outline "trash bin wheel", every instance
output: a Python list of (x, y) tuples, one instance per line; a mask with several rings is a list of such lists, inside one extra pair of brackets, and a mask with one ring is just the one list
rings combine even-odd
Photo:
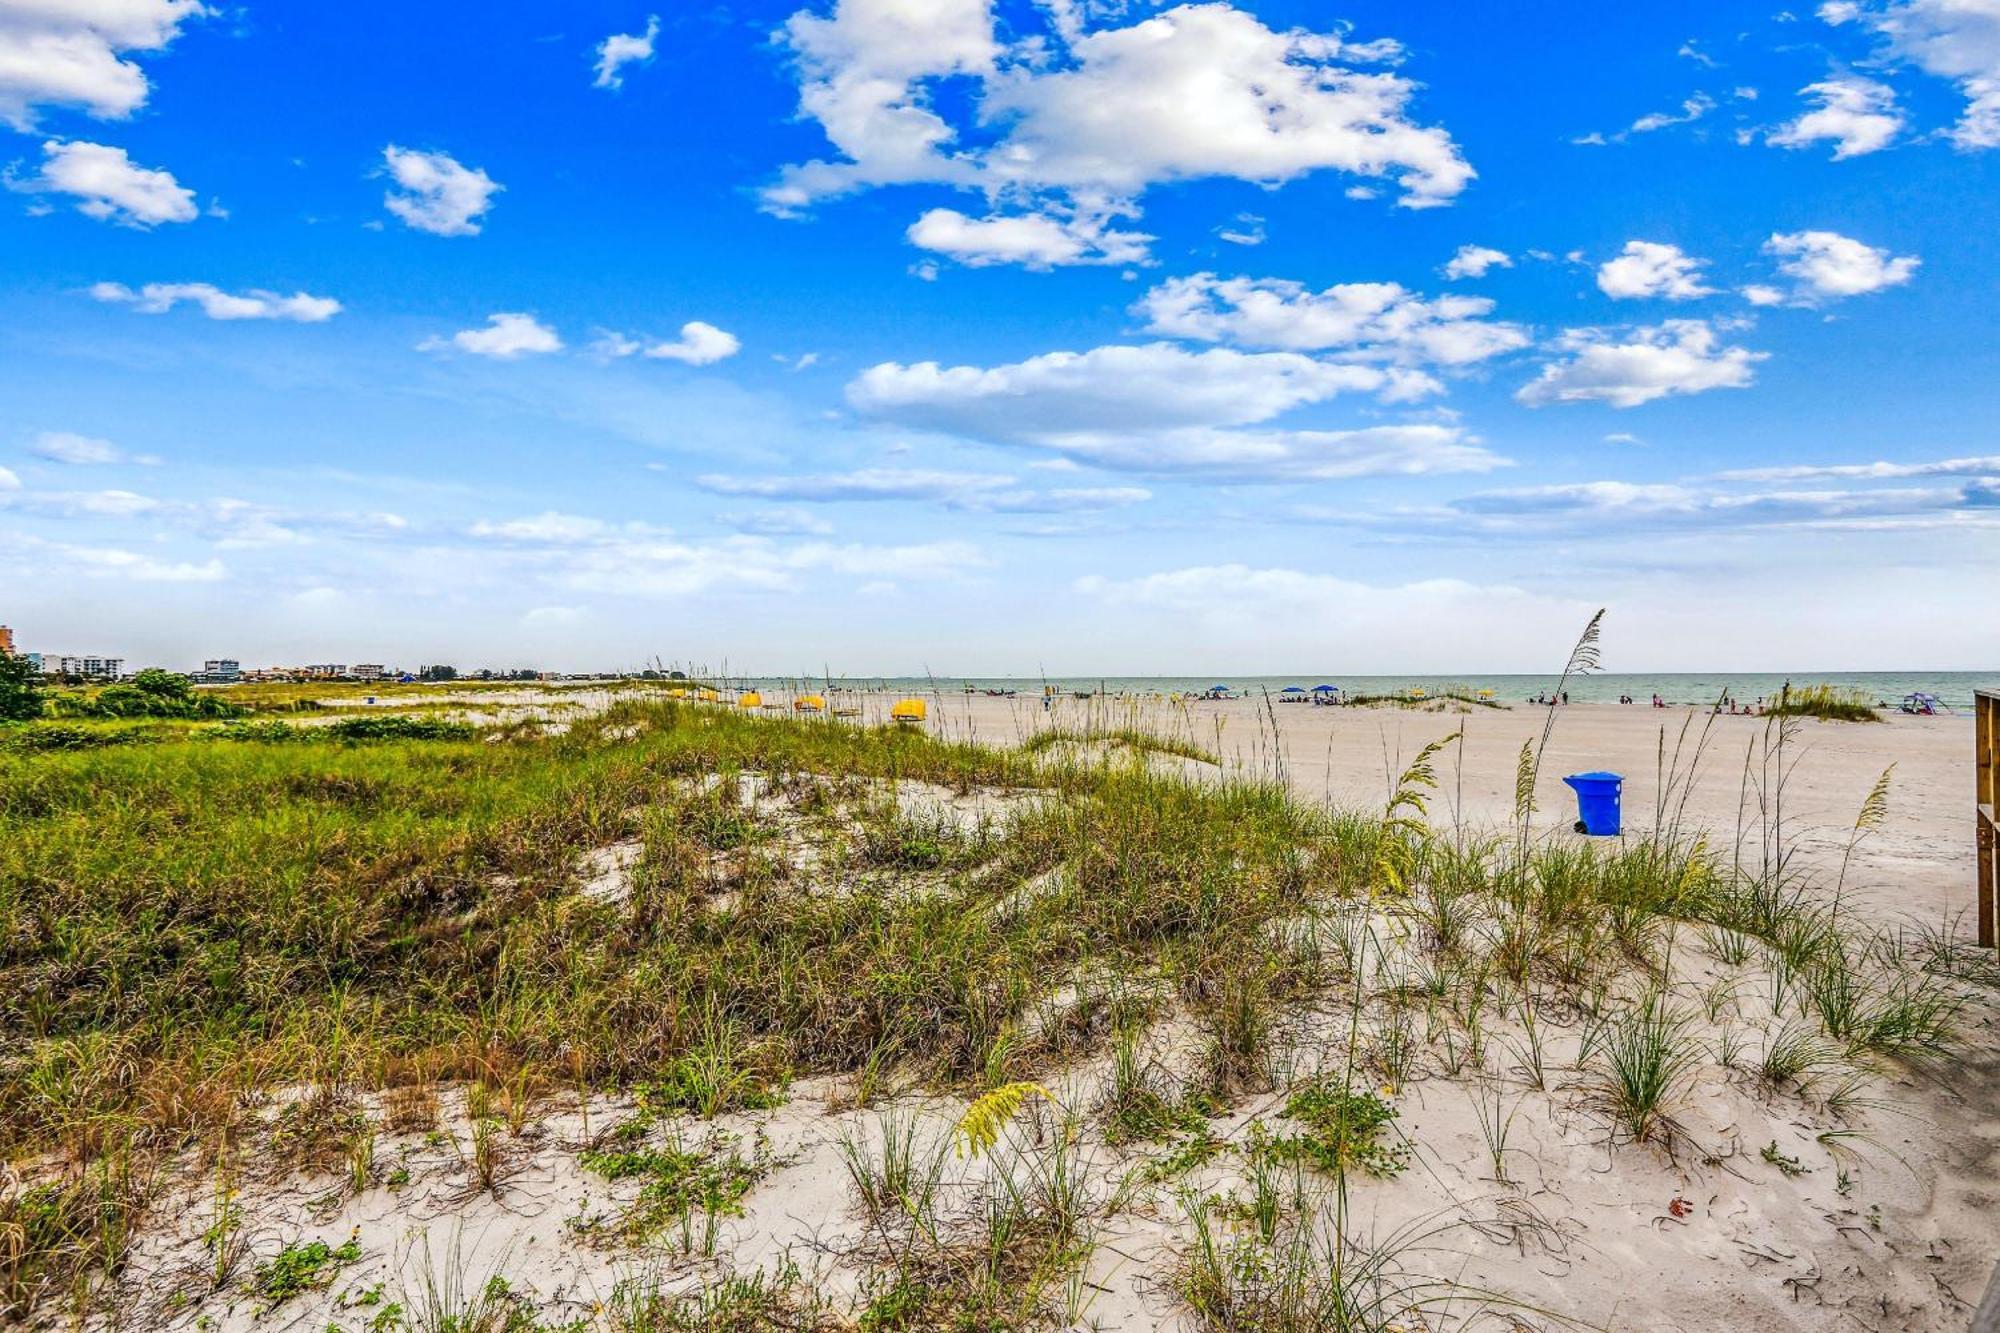
[(1573, 825), (1574, 831), (1579, 834), (1583, 834), (1587, 833), (1587, 826), (1583, 820), (1579, 819)]

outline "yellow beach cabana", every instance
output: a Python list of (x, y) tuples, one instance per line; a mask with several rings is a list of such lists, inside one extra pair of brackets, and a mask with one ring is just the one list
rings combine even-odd
[(813, 713), (823, 711), (825, 704), (824, 697), (816, 694), (810, 694), (794, 699), (793, 706), (794, 711)]
[(755, 691), (746, 691), (739, 695), (737, 704), (740, 708), (753, 709), (761, 707), (763, 703), (761, 695)]
[(906, 698), (893, 705), (890, 716), (894, 722), (901, 724), (914, 724), (921, 723), (927, 718), (927, 704), (923, 699)]

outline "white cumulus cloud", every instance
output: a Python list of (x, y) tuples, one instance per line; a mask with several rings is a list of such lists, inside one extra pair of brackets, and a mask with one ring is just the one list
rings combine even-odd
[(467, 353), (495, 359), (512, 360), (526, 355), (551, 353), (561, 350), (564, 345), (555, 330), (527, 313), (504, 312), (491, 315), (485, 328), (463, 330), (445, 338), (433, 337), (418, 345), (420, 350), (437, 351), (454, 348)]
[(1489, 298), (1450, 295), (1427, 300), (1395, 283), (1348, 283), (1313, 292), (1298, 282), (1278, 279), (1221, 278), (1212, 273), (1201, 273), (1155, 285), (1133, 309), (1146, 318), (1149, 331), (1175, 337), (1289, 351), (1341, 351), (1359, 359), (1377, 359), (1412, 364), (1466, 365), (1528, 345), (1528, 335), (1517, 326), (1487, 319), (1495, 305)]
[(1493, 248), (1470, 244), (1461, 246), (1443, 267), (1442, 274), (1448, 280), (1483, 277), (1494, 267), (1511, 268), (1513, 261), (1507, 253)]
[(44, 162), (38, 175), (8, 182), (10, 187), (23, 192), (65, 194), (77, 199), (76, 209), (91, 218), (147, 230), (161, 223), (185, 223), (199, 216), (192, 191), (180, 185), (169, 171), (137, 166), (123, 149), (77, 140), (50, 140), (43, 144)]
[(660, 30), (660, 21), (657, 15), (650, 15), (642, 34), (614, 34), (603, 39), (596, 48), (597, 58), (593, 87), (618, 90), (623, 84), (623, 68), (628, 65), (650, 63), (655, 53), (655, 42)]
[(120, 283), (100, 282), (89, 288), (93, 298), (101, 302), (129, 304), (142, 313), (161, 314), (183, 302), (196, 303), (209, 318), (217, 320), (279, 320), (310, 323), (323, 322), (343, 310), (339, 301), (302, 292), (286, 295), (256, 288), (233, 294), (207, 283), (149, 283), (136, 290)]
[(1868, 154), (1887, 147), (1903, 129), (1905, 121), (1895, 102), (1894, 92), (1888, 85), (1860, 76), (1833, 77), (1803, 88), (1800, 93), (1818, 105), (1768, 133), (1767, 143), (1788, 148), (1806, 148), (1820, 142), (1833, 142), (1835, 160)]
[(615, 357), (639, 355), (649, 358), (673, 360), (696, 366), (713, 364), (736, 354), (741, 348), (740, 340), (734, 335), (702, 320), (684, 323), (677, 338), (671, 341), (645, 341), (614, 332), (603, 333), (591, 346), (600, 355)]
[(915, 246), (948, 256), (972, 267), (1014, 263), (1036, 271), (1059, 266), (1144, 263), (1148, 257), (1147, 244), (1154, 238), (1141, 233), (1109, 229), (1106, 218), (1059, 218), (1046, 213), (994, 214), (977, 220), (949, 207), (929, 209), (908, 229), (907, 238)]
[(1601, 291), (1615, 299), (1662, 298), (1670, 300), (1686, 300), (1711, 295), (1715, 290), (1703, 284), (1702, 273), (1707, 261), (1687, 255), (1676, 245), (1636, 240), (1627, 241), (1621, 255), (1599, 266), (1596, 282)]
[(1827, 229), (1773, 234), (1763, 247), (1766, 253), (1779, 257), (1778, 269), (1796, 281), (1796, 292), (1803, 300), (1836, 299), (1875, 292), (1909, 282), (1921, 262), (1917, 256), (1893, 256), (1889, 250), (1873, 246)]
[(1715, 329), (1703, 320), (1668, 320), (1656, 326), (1644, 326), (1616, 332), (1597, 329), (1568, 329), (1558, 344), (1564, 355), (1544, 368), (1540, 376), (1517, 392), (1516, 399), (1529, 406), (1601, 401), (1617, 408), (1632, 408), (1667, 396), (1692, 394), (1715, 389), (1748, 387), (1754, 379), (1754, 365), (1769, 354), (1723, 345)]
[(98, 119), (123, 119), (144, 105), (150, 91), (146, 74), (127, 54), (160, 52), (175, 39), (183, 22), (210, 12), (199, 0), (0, 0), (0, 121), (26, 133), (34, 128), (38, 106), (75, 107)]
[(1955, 82), (1967, 103), (1949, 136), (1961, 150), (2000, 148), (2000, 6), (1989, 0), (1893, 0), (1885, 4), (1831, 3), (1821, 6), (1820, 16), (1830, 23), (1861, 22), (1885, 38), (1890, 54), (1913, 63), (1930, 74)]
[(440, 236), (478, 235), (494, 194), (504, 189), (481, 169), (466, 167), (445, 153), (407, 149), (391, 144), (383, 150), (385, 167), (396, 188), (385, 194), (384, 207), (410, 227)]
[[(999, 214), (985, 222), (1136, 215), (1138, 198), (1152, 185), (1219, 176), (1273, 185), (1319, 169), (1397, 183), (1406, 207), (1449, 203), (1474, 175), (1447, 131), (1411, 119), (1417, 84), (1382, 66), (1402, 56), (1394, 42), (1351, 42), (1342, 32), (1276, 31), (1229, 3), (1183, 4), (1120, 27), (1121, 10), (1104, 10), (1107, 26), (1088, 28), (1081, 8), (1065, 3), (1046, 6), (1047, 32), (998, 34), (989, 0), (836, 0), (830, 13), (795, 12), (780, 35), (797, 63), (801, 114), (820, 125), (837, 155), (787, 167), (764, 195), (766, 208), (785, 215), (858, 189), (909, 183), (950, 184), (1033, 205), (1025, 214)], [(943, 233), (999, 263), (1003, 249), (1023, 250), (1031, 261), (1053, 267), (1065, 245), (1044, 225), (979, 232), (960, 226)], [(936, 96), (952, 80), (967, 80), (968, 98)]]

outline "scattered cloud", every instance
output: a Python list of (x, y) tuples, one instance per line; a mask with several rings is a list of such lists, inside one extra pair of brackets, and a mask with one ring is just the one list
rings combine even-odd
[(1692, 61), (1703, 68), (1713, 69), (1719, 67), (1719, 63), (1700, 49), (1695, 39), (1688, 39), (1678, 48), (1676, 55)]
[(933, 208), (922, 215), (905, 233), (914, 246), (946, 255), (972, 267), (1013, 263), (1036, 271), (1061, 266), (1148, 263), (1148, 244), (1155, 238), (1139, 232), (1110, 230), (1108, 216), (1059, 218), (1046, 213), (993, 215), (977, 220), (950, 208)]
[(1636, 240), (1626, 242), (1620, 256), (1602, 264), (1597, 271), (1596, 284), (1601, 291), (1614, 299), (1660, 298), (1679, 301), (1714, 295), (1714, 289), (1703, 284), (1702, 271), (1707, 261), (1687, 255), (1676, 245)]
[(50, 549), (60, 560), (90, 576), (120, 578), (137, 582), (204, 583), (220, 581), (228, 575), (221, 560), (211, 559), (200, 563), (162, 560), (146, 554), (111, 547), (58, 544), (50, 543)]
[(1155, 285), (1134, 307), (1150, 332), (1192, 340), (1288, 351), (1339, 351), (1359, 360), (1464, 366), (1528, 345), (1528, 334), (1516, 325), (1488, 320), (1495, 304), (1488, 298), (1450, 295), (1427, 300), (1395, 283), (1342, 283), (1316, 293), (1297, 282), (1278, 279), (1222, 278), (1212, 273), (1201, 273)]
[(12, 0), (0, 5), (0, 121), (24, 133), (35, 129), (37, 108), (47, 106), (75, 107), (98, 119), (125, 119), (145, 104), (150, 90), (143, 68), (125, 55), (163, 51), (177, 36), (183, 22), (214, 12), (198, 0)]
[[(972, 543), (953, 541), (899, 545), (837, 544), (820, 540), (784, 544), (766, 537), (746, 534), (708, 541), (686, 540), (645, 524), (614, 524), (583, 516), (547, 513), (522, 519), (481, 521), (468, 528), (468, 535), (501, 548), (518, 548), (519, 572), (556, 587), (624, 596), (690, 596), (723, 589), (786, 591), (796, 588), (802, 575), (829, 574), (850, 577), (955, 580), (989, 563), (984, 553)], [(550, 551), (562, 551), (560, 562), (547, 559)]]
[(1879, 461), (1863, 464), (1819, 465), (1792, 465), (1730, 470), (1716, 474), (1718, 479), (1734, 481), (1789, 481), (1825, 479), (1878, 480), (1947, 476), (2000, 477), (2000, 455), (1986, 455), (1914, 463)]
[(1849, 0), (1835, 0), (1820, 7), (1819, 16), (1830, 24), (1860, 22), (1884, 38), (1890, 55), (1909, 61), (1932, 75), (1956, 82), (1967, 103), (1949, 138), (1961, 149), (1970, 151), (2000, 147), (2000, 7), (1987, 0), (1891, 0), (1887, 3), (1860, 3)]
[(812, 502), (907, 500), (934, 501), (956, 510), (1005, 513), (1050, 513), (1092, 511), (1126, 506), (1151, 499), (1151, 492), (1139, 487), (1022, 488), (1008, 475), (876, 468), (843, 473), (798, 476), (742, 477), (710, 474), (695, 479), (698, 486), (717, 493)]
[(1215, 233), (1219, 239), (1228, 243), (1247, 247), (1263, 244), (1266, 238), (1265, 219), (1261, 216), (1245, 212), (1238, 214), (1233, 223), (1216, 228)]
[(1473, 529), (1492, 535), (1598, 535), (1621, 539), (1642, 526), (1678, 530), (1788, 527), (1842, 528), (1963, 522), (1967, 511), (1985, 508), (1980, 481), (1957, 487), (1748, 491), (1729, 486), (1597, 481), (1485, 492), (1452, 501), (1440, 526), (1456, 530)]
[(660, 30), (660, 21), (657, 15), (649, 15), (642, 34), (614, 34), (603, 39), (598, 45), (593, 86), (602, 89), (617, 90), (623, 86), (623, 67), (633, 64), (649, 64), (654, 57), (656, 39)]
[(1629, 133), (1648, 133), (1679, 124), (1691, 123), (1702, 118), (1715, 108), (1716, 104), (1713, 98), (1702, 92), (1697, 92), (1684, 100), (1678, 113), (1666, 112), (1655, 112), (1640, 117), (1631, 124)]
[(17, 474), (4, 467), (0, 467), (0, 492), (6, 492), (17, 491), (21, 489), (21, 483)]
[(165, 313), (181, 302), (197, 303), (208, 318), (218, 320), (277, 320), (314, 323), (326, 321), (343, 309), (339, 301), (298, 292), (288, 296), (256, 288), (235, 295), (208, 283), (149, 283), (136, 290), (116, 282), (99, 282), (89, 289), (90, 295), (99, 302), (129, 304), (142, 313), (154, 314)]
[(1111, 430), (1123, 431), (1260, 423), (1298, 406), (1325, 401), (1345, 392), (1376, 392), (1390, 385), (1387, 373), (1375, 367), (1329, 363), (1293, 353), (1249, 354), (1223, 348), (1191, 352), (1163, 342), (1139, 346), (1104, 346), (1082, 353), (1054, 352), (995, 367), (884, 363), (866, 370), (848, 386), (848, 401), (865, 415), (903, 425), (985, 438), (1023, 439)]
[(1493, 248), (1470, 244), (1461, 246), (1441, 270), (1446, 280), (1473, 279), (1483, 278), (1494, 267), (1511, 268), (1514, 262), (1507, 253)]
[[(1809, 230), (1772, 235), (1763, 247), (1766, 253), (1778, 257), (1778, 270), (1795, 280), (1796, 297), (1808, 303), (1825, 299), (1838, 299), (1875, 292), (1907, 283), (1921, 262), (1917, 256), (1892, 256), (1891, 252), (1829, 230)], [(1748, 297), (1756, 304), (1769, 304), (1756, 296)]]
[(838, 0), (826, 16), (802, 9), (786, 22), (780, 38), (797, 63), (801, 115), (822, 127), (837, 156), (788, 166), (762, 196), (768, 211), (792, 216), (825, 199), (868, 188), (919, 183), (953, 186), (1028, 203), (1028, 212), (974, 220), (931, 217), (932, 231), (977, 254), (1024, 249), (1050, 267), (1069, 249), (1048, 224), (1104, 233), (1081, 253), (1106, 252), (1137, 240), (1104, 230), (1103, 218), (1137, 214), (1137, 201), (1151, 185), (1221, 176), (1274, 185), (1320, 169), (1397, 183), (1405, 207), (1450, 203), (1475, 174), (1447, 132), (1410, 118), (1417, 84), (1389, 69), (1403, 54), (1394, 41), (1355, 42), (1341, 32), (1275, 31), (1230, 3), (1181, 4), (1131, 24), (1087, 29), (1081, 8), (1064, 2), (1044, 8), (1048, 31), (1000, 37), (989, 0), (940, 0), (914, 7), (899, 0)]
[(39, 458), (72, 466), (98, 466), (130, 463), (148, 465), (157, 465), (162, 460), (152, 455), (133, 455), (108, 440), (67, 432), (42, 432), (29, 445), (29, 452)]
[(1051, 353), (996, 367), (885, 363), (867, 370), (848, 385), (848, 402), (865, 417), (901, 426), (1045, 450), (1082, 462), (1118, 470), (1229, 475), (1253, 480), (1481, 471), (1506, 464), (1457, 425), (1433, 422), (1339, 430), (1253, 429), (1299, 406), (1326, 401), (1348, 391), (1395, 394), (1401, 372), (1372, 366), (1319, 361), (1296, 353), (1246, 353), (1219, 348), (1194, 353), (1161, 343), (1097, 348), (1085, 353)]
[(1008, 487), (1015, 479), (1003, 474), (979, 474), (907, 469), (871, 468), (842, 473), (810, 475), (748, 477), (714, 474), (698, 476), (695, 484), (713, 493), (774, 499), (813, 501), (942, 500)]
[(1515, 393), (1518, 401), (1530, 406), (1601, 401), (1617, 408), (1631, 408), (1668, 396), (1750, 386), (1754, 378), (1754, 365), (1769, 354), (1721, 345), (1715, 327), (1703, 320), (1669, 320), (1655, 326), (1641, 326), (1624, 330), (1568, 329), (1557, 345), (1567, 355), (1545, 367), (1539, 377)]
[(505, 188), (480, 169), (466, 167), (445, 153), (407, 149), (391, 144), (382, 151), (386, 168), (396, 188), (385, 194), (385, 207), (409, 227), (440, 236), (466, 236), (479, 234), (493, 195)]
[[(604, 333), (592, 344), (592, 350), (601, 355), (612, 357), (642, 356), (647, 358), (673, 360), (696, 366), (713, 364), (736, 354), (741, 348), (740, 340), (734, 335), (706, 322), (697, 320), (684, 323), (676, 340), (644, 342), (613, 331)], [(793, 368), (802, 368), (811, 362), (802, 356)]]
[(50, 139), (43, 144), (44, 161), (39, 174), (22, 179), (8, 178), (9, 187), (21, 192), (63, 194), (77, 199), (76, 210), (91, 218), (143, 230), (165, 223), (186, 223), (198, 217), (193, 191), (180, 185), (169, 171), (138, 166), (123, 149), (83, 141)]
[(1832, 77), (1801, 89), (1801, 95), (1817, 103), (1817, 107), (1770, 131), (1765, 138), (1769, 144), (1789, 148), (1806, 148), (1820, 142), (1834, 143), (1834, 160), (1864, 155), (1887, 147), (1903, 129), (1905, 121), (1895, 102), (1894, 92), (1888, 85), (1858, 75)]
[(775, 506), (757, 510), (719, 515), (717, 520), (741, 532), (770, 536), (813, 535), (829, 535), (835, 530), (832, 523), (807, 509), (797, 506)]
[(643, 525), (627, 525), (621, 529), (599, 518), (566, 514), (556, 511), (546, 511), (541, 514), (506, 520), (478, 520), (467, 529), (472, 536), (484, 539), (537, 544), (576, 544), (600, 539), (621, 532), (626, 535), (668, 535), (667, 530)]
[(513, 360), (525, 355), (558, 352), (565, 346), (556, 331), (528, 313), (503, 312), (490, 315), (485, 328), (463, 330), (446, 338), (432, 337), (419, 344), (419, 350), (438, 351), (454, 348), (465, 353), (502, 360)]

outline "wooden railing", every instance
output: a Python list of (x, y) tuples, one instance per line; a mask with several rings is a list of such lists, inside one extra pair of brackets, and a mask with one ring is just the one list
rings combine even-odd
[(1996, 866), (1996, 830), (2000, 828), (2000, 690), (1975, 690), (1976, 807), (1977, 877), (1976, 899), (1978, 943), (1983, 946), (2000, 948), (2000, 866)]

